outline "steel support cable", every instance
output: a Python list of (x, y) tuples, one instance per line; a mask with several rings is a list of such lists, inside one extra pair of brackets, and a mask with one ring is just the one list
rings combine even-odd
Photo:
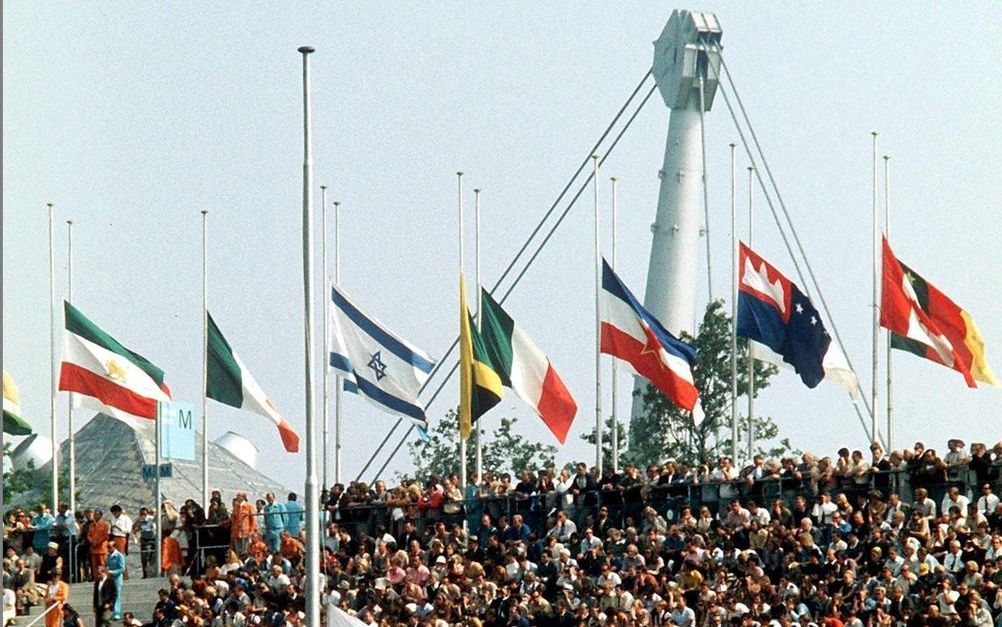
[[(793, 263), (799, 279), (806, 287), (808, 283), (801, 268), (764, 180), (757, 166), (756, 161), (728, 96), (723, 82), (719, 82), (720, 90), (746, 153), (751, 163), (774, 220)], [(756, 147), (761, 157), (786, 218), (800, 254), (808, 268), (810, 278), (826, 315), (831, 323), (833, 333), (851, 371), (855, 376), (856, 371), (850, 359), (833, 317), (811, 267), (788, 212), (785, 207), (760, 145), (755, 138)], [(869, 401), (859, 385), (857, 375), (857, 392), (869, 415), (873, 416)], [(854, 399), (853, 406), (861, 423), (869, 435), (869, 430), (858, 404)], [(721, 62), (733, 90), (734, 84), (721, 54)], [(755, 137), (750, 122), (742, 106), (742, 111), (751, 134)], [(735, 98), (740, 99), (735, 89)], [(722, 52), (718, 45), (717, 52)]]
[[(609, 134), (633, 101), (646, 81), (652, 76), (652, 71), (648, 70), (633, 90), (567, 183), (551, 206), (545, 213), (490, 290), (491, 295), (495, 292), (514, 267), (560, 203), (590, 160), (592, 155), (596, 153)], [(455, 349), (459, 341), (457, 336), (430, 373), (428, 378), (420, 389), (419, 394), (423, 392)], [(359, 480), (382, 450), (394, 430), (403, 422), (404, 418), (398, 418), (393, 427), (377, 448), (368, 461), (356, 477), (355, 481)], [(411, 433), (414, 425), (405, 433), (405, 438)], [(452, 377), (453, 371), (447, 374), (447, 379)], [(635, 112), (630, 121), (636, 116)], [(396, 454), (396, 449), (391, 457)]]
[[(790, 214), (786, 206), (760, 143), (755, 132), (742, 100), (724, 59), (721, 53), (721, 62), (730, 85), (761, 159), (767, 175), (774, 190), (784, 216), (789, 226), (795, 242), (806, 267), (812, 283), (824, 310), (832, 324), (832, 328), (841, 349), (851, 370), (855, 374), (855, 369), (852, 364), (827, 303), (826, 299), (814, 272), (812, 266), (794, 225)], [(859, 387), (857, 377), (857, 388), (869, 415), (874, 414), (869, 401)]]
[[(594, 173), (590, 173), (586, 178), (560, 215), (512, 283), (500, 298), (498, 303), (503, 304), (545, 247), (594, 177)], [(604, 163), (651, 97), (656, 89), (656, 84), (648, 92), (611, 143), (599, 161), (600, 166)], [(439, 385), (426, 404), (426, 408), (430, 407), (456, 371), (459, 365), (457, 360), (452, 366), (445, 378)], [(414, 428), (412, 424), (396, 447), (373, 478), (373, 482), (379, 477), (407, 439)], [(499, 285), (495, 285), (491, 291), (492, 295)], [(453, 342), (454, 347), (459, 339)]]

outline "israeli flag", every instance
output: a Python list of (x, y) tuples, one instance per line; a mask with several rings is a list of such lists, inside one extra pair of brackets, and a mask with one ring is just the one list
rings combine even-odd
[(362, 311), (339, 286), (332, 284), (330, 316), (330, 364), (344, 379), (344, 389), (361, 395), (388, 413), (405, 416), (424, 428), (427, 424), (424, 408), (418, 401), (419, 391), (427, 380), (435, 364), (432, 358), (392, 332), (378, 320)]

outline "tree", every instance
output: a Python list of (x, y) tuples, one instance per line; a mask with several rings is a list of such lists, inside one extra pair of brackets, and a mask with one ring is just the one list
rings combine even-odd
[[(505, 471), (518, 472), (526, 468), (533, 470), (552, 466), (557, 450), (555, 446), (530, 441), (516, 430), (517, 418), (502, 417), (499, 425), (491, 435), (485, 438), (482, 454), (484, 472), (500, 473)], [(413, 474), (399, 476), (405, 478), (425, 479), (433, 474), (440, 477), (459, 472), (458, 427), (458, 415), (455, 410), (451, 410), (429, 430), (428, 440), (408, 443), (408, 450), (415, 467)], [(471, 476), (475, 469), (475, 435), (467, 441), (467, 468)]]
[[(611, 415), (606, 418), (602, 435), (602, 451), (603, 465), (608, 465), (612, 459), (612, 440), (611, 436), (612, 432), (613, 419)], [(617, 419), (619, 458), (619, 468), (621, 468), (630, 461), (629, 446), (625, 424), (621, 421)], [(581, 439), (594, 447), (595, 443), (595, 430), (593, 427), (590, 432), (580, 435)]]
[[(684, 331), (679, 338), (695, 346), (698, 352), (693, 371), (694, 382), (700, 393), (700, 402), (705, 417), (699, 425), (694, 426), (692, 413), (680, 408), (651, 385), (639, 391), (643, 400), (644, 416), (633, 420), (630, 429), (630, 462), (640, 465), (662, 462), (665, 458), (674, 458), (683, 463), (696, 464), (713, 460), (722, 455), (731, 453), (730, 405), (731, 401), (731, 378), (730, 360), (731, 318), (725, 313), (723, 301), (717, 300), (708, 304), (695, 339)], [(755, 419), (754, 432), (759, 451), (770, 456), (778, 456), (792, 451), (787, 439), (772, 442), (778, 435), (778, 428), (770, 417), (758, 415)], [(748, 382), (748, 342), (742, 338), (738, 339), (738, 399), (747, 398)], [(779, 371), (774, 365), (755, 360), (755, 397), (769, 384), (769, 379)], [(748, 448), (740, 443), (747, 440), (748, 420), (746, 415), (739, 420), (739, 458), (745, 460)]]
[[(33, 491), (37, 482), (35, 477), (36, 471), (33, 462), (29, 461), (25, 467), (17, 468), (11, 463), (11, 471), (4, 470), (3, 475), (3, 498), (5, 504), (9, 504), (14, 497)], [(12, 462), (12, 455), (13, 451), (10, 443), (4, 443), (3, 454), (3, 458), (10, 458)], [(47, 485), (51, 486), (51, 482)]]

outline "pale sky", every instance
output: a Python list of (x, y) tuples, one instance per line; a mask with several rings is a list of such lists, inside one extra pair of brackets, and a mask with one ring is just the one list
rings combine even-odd
[[(66, 293), (66, 219), (75, 221), (75, 303), (95, 323), (163, 368), (176, 399), (201, 403), (200, 210), (209, 210), (209, 309), (249, 369), (302, 436), (304, 427), (301, 248), (301, 44), (313, 45), (315, 181), (342, 203), (342, 283), (367, 309), (431, 355), (441, 355), (457, 332), (456, 170), (464, 170), (471, 234), (473, 187), (482, 187), (483, 277), (493, 282), (651, 63), (652, 45), (675, 5), (659, 3), (443, 3), (173, 4), (4, 2), (3, 364), (20, 386), (24, 416), (48, 434), (49, 344), (46, 202), (56, 203), (57, 292)], [(1000, 120), (997, 110), (1002, 88), (1002, 8), (983, 1), (949, 8), (904, 4), (706, 3), (692, 9), (715, 11), (723, 27), (725, 55), (866, 390), (870, 381), (870, 130), (880, 130), (880, 154), (891, 154), (892, 244), (900, 257), (970, 312), (985, 338), (989, 361), (1002, 372)], [(548, 355), (576, 398), (580, 411), (558, 462), (594, 458), (579, 436), (594, 426), (594, 300), (591, 196), (587, 192), (505, 306)], [(1002, 389), (967, 390), (959, 374), (904, 353), (895, 354), (896, 447), (920, 440), (944, 450), (947, 437), (990, 442), (1002, 437)], [(669, 111), (655, 94), (603, 169), (601, 185), (607, 237), (610, 175), (619, 182), (618, 268), (622, 279), (639, 295), (644, 289)], [(755, 404), (800, 448), (830, 455), (841, 446), (864, 447), (867, 439), (844, 392), (830, 384), (808, 391), (792, 373), (783, 373)], [(714, 295), (725, 296), (729, 273), (729, 143), (738, 139), (720, 95), (706, 118)], [(259, 469), (301, 491), (305, 456), (284, 453), (275, 428), (264, 418), (211, 403), (209, 437), (234, 429), (261, 448)], [(356, 397), (344, 398), (344, 479), (353, 478), (394, 420)], [(792, 278), (794, 271), (761, 195), (756, 195), (755, 249)], [(555, 441), (533, 412), (511, 393), (486, 419), (490, 430), (502, 414), (518, 415), (528, 438)], [(454, 382), (428, 412), (435, 421), (458, 399)], [(630, 380), (620, 377), (620, 416), (629, 413)], [(57, 411), (65, 438), (65, 395), (59, 395)], [(403, 450), (389, 472), (410, 468)], [(706, 304), (705, 276), (699, 276), (699, 308)], [(472, 274), (472, 237), (466, 246)]]

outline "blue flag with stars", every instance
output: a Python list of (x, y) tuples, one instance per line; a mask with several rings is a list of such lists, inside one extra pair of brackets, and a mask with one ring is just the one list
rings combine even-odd
[(339, 286), (333, 285), (331, 293), (330, 324), (330, 364), (344, 379), (344, 389), (361, 395), (386, 412), (407, 417), (418, 425), (420, 434), (427, 425), (425, 410), (418, 400), (419, 393), (435, 365), (435, 361), (425, 353), (392, 332), (378, 320), (362, 311)]
[(825, 328), (820, 315), (807, 296), (793, 283), (741, 242), (739, 258), (739, 275), (737, 335), (763, 344), (782, 357), (783, 361), (791, 365), (807, 386), (813, 388), (825, 377), (824, 359), (831, 343), (831, 338)]

